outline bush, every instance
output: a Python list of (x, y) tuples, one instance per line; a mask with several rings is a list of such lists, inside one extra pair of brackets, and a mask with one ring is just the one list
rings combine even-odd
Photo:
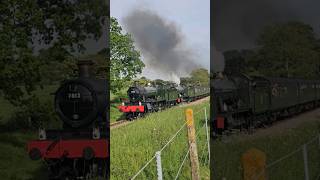
[(53, 102), (49, 101), (42, 102), (36, 97), (32, 97), (25, 101), (24, 101), (23, 105), (16, 112), (8, 123), (9, 127), (7, 128), (16, 130), (19, 129), (27, 129), (31, 130), (34, 129), (38, 129), (41, 127), (45, 127), (49, 124), (57, 120), (52, 103)]

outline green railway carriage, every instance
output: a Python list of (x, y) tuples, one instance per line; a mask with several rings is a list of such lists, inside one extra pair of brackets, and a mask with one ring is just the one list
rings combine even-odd
[(296, 108), (297, 105), (302, 104), (307, 104), (317, 99), (317, 86), (316, 81), (285, 78), (271, 78), (257, 77), (253, 77), (252, 82), (253, 86), (252, 87), (251, 100), (252, 98), (252, 110), (254, 114), (257, 114), (267, 112), (267, 111), (271, 113), (275, 111), (283, 110), (287, 110), (290, 108)]
[(174, 103), (176, 103), (178, 98), (179, 98), (179, 94), (178, 90), (174, 87), (169, 87), (165, 89), (166, 93), (166, 100), (169, 104)]
[(299, 85), (296, 80), (292, 79), (278, 78), (267, 78), (270, 83), (270, 95), (271, 99), (270, 106), (270, 111), (274, 111), (280, 109), (291, 107), (297, 104), (299, 99), (299, 95), (298, 91)]
[(305, 103), (312, 101), (316, 98), (316, 90), (315, 88), (314, 81), (308, 80), (297, 80), (298, 85), (299, 89), (298, 88), (299, 97), (298, 102), (302, 104)]
[(254, 113), (259, 113), (267, 111), (270, 109), (270, 100), (271, 102), (270, 95), (270, 82), (266, 79), (258, 77), (253, 77), (253, 81), (254, 81), (252, 89), (253, 94), (252, 92), (251, 98), (253, 102), (252, 104), (253, 106), (252, 108)]
[[(230, 75), (226, 78), (222, 79), (218, 79), (213, 82), (214, 94), (214, 98), (216, 106), (216, 116), (214, 119), (214, 125), (217, 132), (222, 129), (227, 129), (231, 128), (255, 126), (259, 124), (276, 121), (280, 117), (286, 117), (317, 107), (320, 105), (320, 80), (312, 80), (288, 78), (279, 78), (256, 76), (247, 76), (242, 74)], [(234, 88), (230, 89), (231, 84)]]
[(319, 81), (306, 80), (283, 78), (262, 78), (254, 81), (257, 85), (253, 88), (255, 113), (266, 111), (275, 111), (294, 107), (300, 104), (307, 104), (320, 99), (316, 96), (320, 91)]
[(188, 102), (188, 100), (192, 100), (190, 99), (195, 96), (194, 88), (190, 86), (186, 86), (188, 87), (184, 87), (183, 94), (183, 95), (186, 101), (187, 100)]
[(174, 103), (179, 97), (179, 91), (174, 87), (158, 87), (157, 90), (156, 95), (157, 93), (157, 97), (156, 101), (168, 103)]
[(184, 93), (184, 99), (187, 101), (192, 101), (197, 99), (202, 98), (209, 95), (210, 91), (210, 88), (209, 87), (201, 86), (187, 86), (189, 87), (185, 87), (184, 90), (183, 95)]

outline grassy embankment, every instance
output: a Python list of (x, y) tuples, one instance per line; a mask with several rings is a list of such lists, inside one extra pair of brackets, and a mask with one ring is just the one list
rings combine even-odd
[[(213, 156), (215, 164), (214, 167), (216, 173), (211, 175), (216, 179), (221, 179), (224, 177), (229, 180), (234, 180), (243, 179), (241, 162), (240, 159), (242, 154), (250, 148), (256, 148), (265, 152), (267, 157), (267, 164), (269, 164), (293, 151), (316, 136), (319, 132), (319, 128), (320, 122), (314, 122), (305, 123), (299, 127), (289, 130), (285, 130), (281, 133), (276, 134), (272, 134), (268, 136), (257, 136), (253, 135), (249, 137), (247, 136), (236, 136), (229, 138), (227, 142), (218, 141), (218, 140), (213, 143)], [(292, 156), (274, 165), (267, 169), (268, 179), (277, 180), (287, 179), (296, 180), (304, 179), (304, 170), (302, 150), (301, 150)], [(320, 172), (320, 160), (319, 142), (317, 138), (315, 141), (308, 146), (308, 151), (310, 175), (310, 179), (316, 179)]]
[[(32, 131), (28, 130), (21, 130), (7, 131), (7, 129), (4, 129), (5, 125), (10, 119), (12, 115), (16, 109), (7, 101), (0, 96), (0, 128), (1, 126), (0, 135), (0, 179), (8, 180), (11, 179), (23, 180), (32, 179), (38, 180), (46, 179), (46, 168), (41, 161), (31, 161), (28, 156), (26, 152), (26, 143), (30, 140), (37, 138), (37, 132)], [(35, 93), (40, 96), (42, 100), (52, 99), (54, 97), (50, 93), (54, 92), (57, 86), (48, 86), (42, 90), (39, 90)]]
[(126, 92), (128, 88), (124, 88), (116, 95), (117, 94), (110, 93), (110, 122), (112, 123), (122, 119), (121, 116), (124, 114), (120, 112), (117, 107), (121, 104), (121, 102), (120, 98), (125, 98), (127, 97)]
[[(111, 130), (111, 179), (128, 179), (134, 175), (148, 160), (153, 157), (155, 152), (161, 149), (161, 148), (177, 131), (185, 122), (184, 119), (184, 113), (187, 108), (191, 108), (195, 111), (193, 113), (200, 112), (195, 115), (195, 124), (199, 134), (197, 138), (198, 153), (199, 155), (201, 174), (202, 179), (209, 179), (208, 156), (206, 140), (205, 128), (201, 128), (204, 124), (204, 107), (209, 108), (209, 100), (202, 103), (186, 107), (174, 107), (157, 113), (153, 113), (135, 122), (119, 128)], [(169, 146), (163, 150), (161, 155), (162, 159), (162, 164), (164, 179), (174, 179), (181, 163), (188, 149), (187, 146), (187, 137), (186, 126)], [(155, 161), (152, 162), (136, 179), (157, 179)], [(188, 157), (182, 169), (182, 172), (179, 179), (190, 179), (190, 162)]]

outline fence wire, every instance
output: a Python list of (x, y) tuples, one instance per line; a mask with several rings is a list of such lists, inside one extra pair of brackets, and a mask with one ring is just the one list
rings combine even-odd
[(179, 176), (181, 171), (186, 159), (187, 159), (188, 154), (189, 156), (190, 150), (189, 148), (184, 158), (183, 159), (182, 163), (181, 163), (175, 178), (175, 180), (178, 179)]
[[(162, 152), (179, 134), (183, 129), (186, 126), (187, 122), (184, 122), (174, 135), (168, 140), (166, 144), (162, 146), (162, 148), (157, 152)], [(133, 180), (151, 163), (156, 157), (156, 155), (154, 155), (135, 175), (130, 179)], [(179, 176), (181, 171), (185, 161), (186, 161), (188, 154), (189, 156), (190, 151), (189, 147), (188, 150), (186, 154), (183, 159), (182, 163), (180, 165), (179, 169), (175, 178), (176, 180)], [(197, 130), (196, 137), (199, 135), (201, 129), (206, 126), (206, 121), (203, 126)], [(193, 112), (193, 116), (195, 116), (199, 114), (203, 109), (201, 109), (194, 113)], [(182, 117), (178, 120), (182, 120), (183, 119)], [(205, 109), (207, 108), (206, 106)], [(168, 117), (167, 119), (169, 119)], [(206, 143), (205, 145), (207, 145)], [(206, 114), (205, 115), (206, 117)]]
[[(182, 163), (181, 163), (178, 171), (176, 175), (175, 180), (179, 177), (181, 170), (184, 164), (186, 159), (190, 152), (190, 151), (189, 147), (188, 150), (184, 158), (183, 159)], [(206, 124), (205, 123), (202, 127), (197, 130), (196, 137), (197, 138), (201, 131), (200, 130), (204, 127), (205, 127)], [(208, 143), (204, 144), (207, 145), (207, 144)]]
[[(299, 146), (299, 147), (285, 155), (274, 161), (266, 165), (266, 166), (265, 170), (263, 170), (257, 175), (252, 179), (256, 180), (260, 180), (259, 179), (265, 172), (266, 170), (271, 168), (283, 161), (289, 158), (294, 156), (295, 155), (299, 152), (301, 152), (306, 151), (306, 147), (312, 143), (316, 140), (320, 140), (320, 136), (320, 135), (318, 135), (314, 137), (306, 143), (302, 145)], [(304, 164), (305, 168), (305, 170), (304, 168), (305, 174), (309, 174), (310, 169), (307, 167), (306, 166), (308, 166), (308, 163), (306, 160), (304, 160), (305, 162), (303, 163), (307, 163), (307, 164)], [(305, 180), (309, 180), (309, 179), (308, 175), (305, 175)], [(320, 174), (319, 174), (316, 179), (318, 179), (320, 178)], [(319, 142), (319, 147), (320, 145), (320, 141)], [(303, 157), (306, 158), (308, 159), (308, 157)], [(302, 155), (301, 153), (300, 155)], [(320, 169), (319, 170), (320, 172)]]
[[(186, 121), (180, 128), (169, 140), (159, 151), (160, 152), (162, 152), (175, 138), (181, 131), (184, 127), (186, 125)], [(151, 163), (153, 159), (155, 159), (156, 156), (154, 155), (139, 171), (131, 178), (132, 180), (136, 178), (147, 166)]]

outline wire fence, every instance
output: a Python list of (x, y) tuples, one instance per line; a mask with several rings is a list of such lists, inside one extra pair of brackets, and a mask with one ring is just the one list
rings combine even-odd
[(266, 178), (271, 179), (287, 179), (294, 176), (294, 179), (316, 180), (320, 179), (320, 134), (314, 137), (307, 142), (288, 153), (266, 165), (265, 169), (252, 178), (253, 180), (257, 180)]
[[(206, 147), (206, 151), (203, 150), (200, 156), (201, 157), (206, 157), (207, 161), (205, 161), (205, 165), (209, 168), (210, 156), (210, 148), (209, 143), (210, 139), (209, 134), (208, 122), (207, 107), (204, 107), (204, 109), (201, 109), (193, 114), (194, 117), (197, 117), (197, 115), (203, 115), (203, 117), (197, 118), (194, 119), (195, 123), (197, 121), (202, 121), (203, 125), (200, 127), (196, 128), (196, 135), (197, 145), (201, 144), (204, 145), (200, 147)], [(187, 122), (184, 122), (180, 127), (158, 151), (156, 151), (152, 157), (146, 162), (144, 166), (140, 167), (142, 168), (136, 172), (136, 174), (131, 177), (131, 180), (136, 179), (140, 176), (143, 171), (153, 162), (155, 161), (156, 163), (157, 178), (158, 180), (162, 180), (164, 172), (163, 174), (164, 169), (162, 163), (162, 161), (163, 151), (167, 150), (167, 148), (170, 144), (174, 144), (174, 140), (180, 135), (182, 135), (182, 131), (186, 128)], [(185, 154), (182, 159), (176, 174), (175, 173), (174, 179), (179, 179), (180, 176), (183, 168), (186, 164), (187, 159), (189, 159), (188, 156), (190, 152), (189, 146), (187, 146)], [(205, 137), (205, 142), (201, 141), (200, 142), (199, 135), (204, 133)], [(185, 140), (187, 143), (188, 139), (187, 136), (186, 136)], [(175, 152), (166, 152), (169, 153), (177, 153)], [(148, 177), (148, 179), (150, 178), (152, 177)]]
[[(234, 143), (235, 144), (228, 143), (214, 144), (219, 150), (215, 149), (215, 156), (213, 156), (216, 162), (218, 156), (223, 157), (224, 161), (221, 161), (222, 158), (219, 159), (219, 163), (216, 163), (211, 168), (215, 170), (211, 174), (212, 179), (227, 180), (235, 180), (239, 179), (248, 180), (280, 180), (284, 179), (297, 180), (320, 180), (320, 134), (313, 135), (315, 134), (313, 132), (309, 132), (306, 136), (302, 138), (297, 135), (292, 138), (285, 137), (278, 139), (273, 144), (269, 144), (273, 139), (264, 138), (269, 142), (262, 142), (258, 141), (247, 143), (248, 142)], [(297, 142), (293, 145), (295, 138)], [(258, 149), (264, 149), (264, 152)]]

